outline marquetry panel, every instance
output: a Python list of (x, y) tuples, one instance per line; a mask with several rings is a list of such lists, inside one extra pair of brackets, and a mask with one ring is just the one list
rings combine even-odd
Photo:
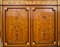
[(32, 32), (31, 30), (32, 34), (32, 37), (33, 35), (32, 40), (32, 44), (35, 45), (36, 45), (40, 44), (38, 45), (42, 44), (40, 45), (45, 44), (54, 44), (55, 46), (56, 42), (56, 35), (55, 37), (56, 33), (56, 8), (42, 7), (32, 7), (32, 17), (31, 15), (32, 19), (31, 22), (32, 20), (31, 24), (32, 22)]
[(29, 9), (28, 11), (26, 6), (26, 8), (24, 7), (20, 8), (20, 7), (15, 8), (17, 7), (13, 7), (7, 8), (9, 7), (4, 7), (4, 9), (3, 13), (4, 13), (3, 17), (4, 21), (3, 20), (4, 26), (3, 24), (4, 28), (4, 45), (20, 45), (18, 46), (23, 45), (29, 45), (30, 44), (29, 39), (29, 24), (28, 26), (29, 22)]
[(23, 5), (27, 4), (31, 5), (34, 4), (38, 5), (36, 4), (45, 5), (57, 5), (57, 1), (59, 0), (3, 0), (3, 4), (6, 5), (4, 4), (10, 5), (15, 4), (13, 5), (18, 5), (21, 4), (19, 5), (25, 4)]
[(60, 6), (58, 6), (58, 43), (59, 41), (58, 45), (60, 45)]

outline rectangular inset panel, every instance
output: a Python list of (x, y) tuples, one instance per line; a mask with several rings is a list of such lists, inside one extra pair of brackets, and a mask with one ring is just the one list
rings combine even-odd
[(33, 35), (32, 40), (33, 41), (32, 44), (34, 45), (35, 44), (39, 45), (44, 44), (56, 44), (56, 16), (55, 9), (54, 8), (50, 8), (46, 7), (47, 8), (39, 7), (34, 8), (36, 7), (32, 7), (32, 17), (31, 15), (32, 19), (31, 22), (32, 20), (32, 32), (31, 30), (32, 34), (32, 37)]
[(23, 45), (29, 45), (30, 41), (29, 43), (29, 24), (28, 26), (29, 22), (29, 11), (25, 9), (27, 8), (6, 8), (5, 6), (4, 10), (5, 8), (4, 12), (5, 10), (5, 15), (3, 16), (5, 21), (4, 24), (4, 37), (5, 41), (4, 39), (4, 45), (17, 45), (15, 46), (20, 45), (18, 46)]

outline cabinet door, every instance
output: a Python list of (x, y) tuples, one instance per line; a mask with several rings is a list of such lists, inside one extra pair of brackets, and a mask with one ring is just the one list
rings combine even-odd
[(35, 7), (31, 7), (31, 32), (32, 36), (31, 34), (32, 37), (31, 41), (32, 39), (32, 45), (34, 46), (38, 46), (36, 45), (40, 46), (51, 45), (56, 45), (57, 43), (57, 8), (52, 6), (39, 6), (41, 7), (37, 6), (33, 6)]
[(21, 6), (4, 6), (3, 9), (3, 34), (4, 38), (3, 36), (4, 41), (2, 42), (4, 42), (4, 46), (28, 46), (30, 44), (29, 35), (29, 8), (28, 8), (25, 6), (19, 7)]

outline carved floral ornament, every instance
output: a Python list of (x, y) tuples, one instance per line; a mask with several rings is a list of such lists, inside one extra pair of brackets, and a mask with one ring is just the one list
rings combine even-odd
[(48, 1), (50, 0), (32, 0), (34, 1), (30, 0), (4, 0), (3, 3), (4, 4), (57, 4), (57, 1), (55, 0), (54, 1), (52, 0)]

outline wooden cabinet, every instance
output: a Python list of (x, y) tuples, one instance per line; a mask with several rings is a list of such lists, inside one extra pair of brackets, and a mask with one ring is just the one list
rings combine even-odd
[(3, 29), (2, 38), (3, 36), (2, 40), (3, 38), (4, 47), (7, 46), (5, 47), (11, 46), (9, 47), (13, 46), (16, 47), (14, 46), (18, 47), (16, 46), (55, 46), (53, 45), (57, 46), (57, 7), (55, 6), (4, 6), (3, 9)]
[(58, 0), (0, 0), (0, 30), (1, 34), (0, 32), (1, 35), (0, 35), (2, 39), (1, 39), (3, 43), (3, 47), (58, 47), (58, 46), (60, 42), (60, 38), (58, 37), (60, 37), (59, 33), (60, 35), (60, 20), (59, 22), (60, 18), (60, 15), (59, 17), (60, 13), (60, 5), (59, 7), (60, 1)]

